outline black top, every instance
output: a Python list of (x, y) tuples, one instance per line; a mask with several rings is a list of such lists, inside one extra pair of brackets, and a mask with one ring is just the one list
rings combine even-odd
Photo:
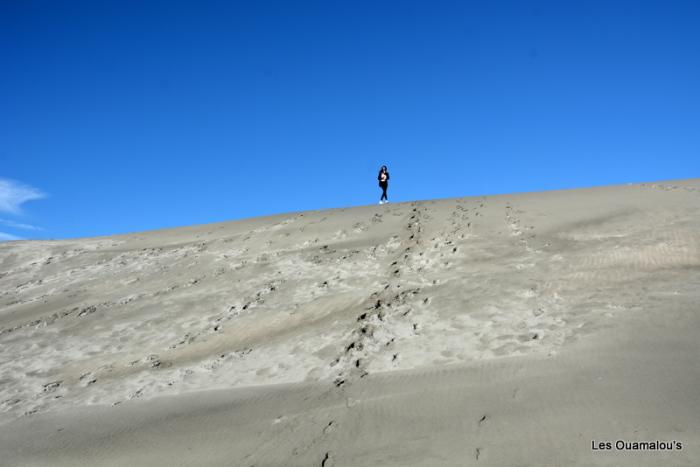
[[(390, 177), (389, 174), (388, 170), (386, 173), (385, 171), (386, 177), (386, 181), (388, 181)], [(380, 171), (378, 175), (378, 179), (381, 183), (381, 178), (382, 172)]]

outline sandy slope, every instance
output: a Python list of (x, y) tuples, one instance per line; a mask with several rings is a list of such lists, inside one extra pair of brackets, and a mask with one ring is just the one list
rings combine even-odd
[[(0, 243), (0, 465), (607, 465), (700, 465), (700, 456), (700, 232), (700, 180), (552, 192), (430, 201), (301, 213), (113, 237), (50, 242)], [(615, 440), (681, 442), (681, 451), (616, 451)], [(591, 450), (592, 441), (613, 442), (612, 450)]]

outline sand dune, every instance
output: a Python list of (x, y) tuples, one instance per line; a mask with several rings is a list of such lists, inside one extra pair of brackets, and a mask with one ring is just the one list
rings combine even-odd
[[(91, 239), (0, 243), (0, 465), (239, 465), (244, 466), (467, 465), (700, 465), (700, 339), (700, 179), (565, 191), (413, 202), (289, 214), (240, 221)], [(632, 442), (665, 442), (674, 448), (661, 450), (633, 449)], [(596, 442), (612, 442), (612, 449), (592, 449)], [(615, 449), (617, 440), (629, 443), (629, 449)]]

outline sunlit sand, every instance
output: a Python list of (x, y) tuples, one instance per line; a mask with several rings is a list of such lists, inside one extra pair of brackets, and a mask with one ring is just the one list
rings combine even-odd
[[(550, 192), (410, 202), (288, 214), (223, 223), (108, 237), (58, 241), (21, 241), (0, 244), (0, 465), (243, 465), (247, 466), (494, 465), (700, 465), (700, 179)], [(615, 449), (615, 441), (682, 443), (680, 448), (649, 450)], [(594, 449), (597, 442), (613, 442), (612, 449)]]

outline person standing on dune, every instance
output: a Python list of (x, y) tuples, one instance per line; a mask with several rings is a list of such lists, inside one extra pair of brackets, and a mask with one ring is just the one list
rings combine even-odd
[(382, 195), (380, 199), (380, 204), (388, 203), (387, 190), (388, 189), (389, 173), (386, 165), (383, 165), (380, 169), (378, 176), (379, 185), (382, 190)]

